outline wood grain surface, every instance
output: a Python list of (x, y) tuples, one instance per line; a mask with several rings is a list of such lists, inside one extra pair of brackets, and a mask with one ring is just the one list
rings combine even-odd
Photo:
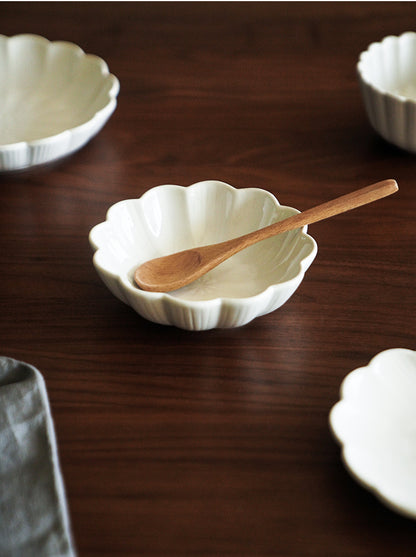
[[(71, 41), (104, 58), (121, 83), (118, 108), (101, 133), (73, 157), (43, 169), (0, 177), (0, 353), (35, 364), (45, 377), (52, 408), (75, 538), (80, 557), (411, 557), (416, 553), (416, 523), (392, 512), (348, 476), (328, 427), (328, 413), (338, 398), (340, 383), (346, 374), (386, 348), (415, 348), (416, 303), (415, 272), (416, 157), (388, 145), (370, 128), (360, 95), (355, 68), (359, 53), (375, 40), (416, 27), (415, 3), (404, 3), (221, 3), (24, 3), (1, 3), (1, 34), (28, 32)], [(398, 194), (333, 219), (312, 225), (309, 230), (318, 243), (318, 255), (297, 292), (282, 308), (239, 329), (192, 333), (147, 322), (111, 295), (95, 273), (87, 235), (115, 201), (139, 196), (155, 185), (170, 183), (185, 185), (214, 177), (238, 187), (261, 187), (274, 193), (281, 203), (302, 210), (387, 177), (399, 181)]]

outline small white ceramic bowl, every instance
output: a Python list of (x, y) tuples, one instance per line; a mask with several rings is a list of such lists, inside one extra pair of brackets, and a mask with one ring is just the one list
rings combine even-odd
[(190, 285), (169, 293), (156, 293), (143, 291), (134, 284), (133, 274), (138, 265), (150, 259), (192, 247), (224, 241), (268, 225), (298, 212), (293, 208), (281, 206), (272, 194), (264, 190), (252, 188), (238, 189), (219, 181), (203, 181), (188, 187), (165, 185), (150, 189), (140, 198), (121, 201), (109, 208), (106, 221), (97, 225), (91, 230), (89, 240), (95, 252), (93, 262), (101, 278), (115, 296), (135, 309), (140, 315), (153, 322), (172, 325), (189, 330), (238, 327), (249, 322), (258, 316), (271, 312), (286, 302), (302, 281), (305, 272), (311, 264), (317, 252), (317, 246), (312, 237), (306, 234), (306, 228), (291, 231), (259, 243), (237, 254)]
[(376, 495), (381, 501), (394, 510), (410, 518), (416, 518), (416, 352), (408, 349), (391, 349), (382, 352), (372, 359), (367, 366), (357, 369), (348, 374), (342, 383), (340, 400), (331, 410), (329, 420), (331, 430), (342, 447), (343, 460), (348, 470), (357, 481)]
[(411, 152), (416, 152), (416, 32), (406, 32), (399, 36), (387, 36), (380, 42), (372, 43), (365, 52), (361, 53), (357, 67), (358, 75), (366, 111), (371, 124), (376, 131), (387, 141), (401, 148)]
[(104, 125), (115, 109), (119, 86), (117, 78), (109, 73), (106, 63), (99, 57), (88, 54), (74, 44), (62, 41), (51, 42), (37, 35), (22, 34), (11, 37), (0, 35), (0, 171), (13, 171), (47, 163), (73, 153), (87, 143)]

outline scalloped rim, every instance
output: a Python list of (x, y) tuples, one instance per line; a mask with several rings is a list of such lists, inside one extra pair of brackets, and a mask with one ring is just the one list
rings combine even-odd
[(398, 41), (405, 36), (412, 36), (416, 38), (416, 33), (412, 31), (407, 31), (397, 35), (389, 35), (378, 41), (370, 43), (366, 50), (360, 53), (358, 62), (356, 68), (358, 76), (362, 83), (374, 93), (387, 97), (402, 104), (409, 104), (414, 105), (416, 104), (416, 100), (384, 89), (374, 84), (365, 76), (365, 72), (363, 70), (364, 59), (370, 55), (370, 50), (379, 47), (387, 41), (394, 39)]
[[(0, 145), (0, 152), (15, 152), (27, 151), (28, 153), (32, 150), (41, 148), (54, 142), (64, 135), (72, 136), (77, 134), (84, 128), (93, 127), (97, 124), (101, 127), (114, 111), (117, 105), (117, 97), (120, 90), (120, 84), (118, 79), (110, 72), (107, 64), (103, 59), (96, 55), (92, 54), (88, 54), (79, 46), (69, 41), (59, 40), (51, 41), (44, 37), (36, 34), (25, 33), (8, 36), (0, 34), (0, 41), (10, 41), (19, 38), (26, 38), (48, 44), (50, 48), (57, 44), (64, 44), (71, 48), (81, 56), (94, 59), (99, 62), (104, 79), (111, 82), (111, 86), (107, 94), (108, 101), (103, 107), (95, 112), (93, 116), (84, 122), (76, 126), (63, 130), (56, 134), (29, 141), (21, 141), (13, 143)], [(31, 161), (25, 166), (32, 166)], [(73, 151), (67, 151), (64, 156)], [(51, 159), (43, 162), (48, 162), (55, 159)]]
[(349, 461), (348, 450), (349, 444), (344, 440), (341, 432), (337, 431), (336, 420), (336, 413), (350, 398), (347, 393), (347, 385), (356, 378), (364, 374), (372, 373), (376, 364), (388, 354), (403, 352), (408, 352), (416, 354), (416, 351), (404, 348), (392, 348), (383, 351), (374, 356), (367, 365), (355, 369), (348, 374), (341, 383), (340, 392), (340, 399), (332, 408), (329, 414), (329, 427), (334, 439), (341, 446), (341, 456), (343, 464), (352, 477), (363, 487), (369, 491), (388, 508), (408, 518), (416, 519), (416, 500), (412, 508), (398, 504), (394, 499), (385, 494), (383, 486), (365, 477), (357, 471), (353, 464)]
[[(194, 300), (184, 300), (163, 292), (148, 292), (135, 287), (131, 283), (126, 276), (122, 276), (114, 273), (102, 267), (97, 261), (99, 252), (104, 249), (94, 238), (95, 234), (99, 227), (106, 226), (111, 216), (114, 206), (134, 199), (120, 201), (111, 206), (106, 213), (106, 220), (98, 224), (91, 229), (89, 236), (90, 245), (95, 251), (93, 258), (93, 262), (97, 269), (104, 274), (109, 274), (118, 281), (119, 285), (123, 288), (127, 288), (133, 295), (139, 298), (154, 300), (166, 300), (172, 305), (182, 308), (188, 307), (189, 308), (201, 309), (219, 304), (234, 304), (238, 301), (240, 305), (250, 305), (255, 301), (266, 295), (271, 290), (275, 290), (282, 289), (291, 283), (299, 280), (299, 276), (303, 277), (306, 271), (314, 259), (317, 253), (317, 244), (313, 237), (306, 233), (307, 226), (302, 227), (302, 235), (311, 242), (311, 248), (309, 253), (299, 261), (298, 271), (294, 277), (284, 282), (269, 285), (266, 289), (255, 295), (242, 298), (220, 297), (202, 301)], [(142, 199), (151, 192), (159, 189), (168, 187), (173, 188), (179, 188), (185, 190), (200, 187), (207, 182), (213, 181), (211, 180), (197, 182), (189, 186), (184, 186), (169, 184), (157, 186), (146, 191), (139, 199)], [(257, 191), (270, 197), (277, 206), (284, 208), (289, 206), (281, 206), (275, 196), (266, 190), (259, 188), (242, 188), (246, 191), (248, 190)], [(233, 192), (237, 192), (240, 190), (222, 181), (212, 180)], [(298, 212), (295, 208), (289, 207), (290, 208)]]

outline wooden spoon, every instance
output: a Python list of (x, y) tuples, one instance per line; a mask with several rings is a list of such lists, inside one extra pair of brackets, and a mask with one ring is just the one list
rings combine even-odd
[(342, 196), (263, 228), (234, 239), (216, 244), (193, 248), (148, 261), (138, 267), (134, 274), (134, 280), (140, 288), (147, 291), (162, 292), (168, 292), (182, 287), (192, 282), (241, 250), (262, 240), (284, 232), (317, 222), (388, 196), (398, 190), (397, 181), (389, 179), (371, 185)]

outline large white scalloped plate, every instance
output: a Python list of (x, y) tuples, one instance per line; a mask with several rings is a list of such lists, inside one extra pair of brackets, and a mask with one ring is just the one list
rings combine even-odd
[(276, 236), (245, 249), (188, 286), (169, 293), (144, 292), (134, 284), (133, 273), (136, 267), (147, 260), (195, 246), (214, 243), (233, 238), (283, 219), (299, 211), (293, 208), (281, 206), (271, 193), (257, 188), (237, 189), (223, 182), (208, 180), (186, 187), (175, 185), (164, 185), (149, 190), (141, 198), (121, 201), (108, 210), (106, 221), (95, 226), (90, 233), (89, 240), (95, 252), (93, 262), (98, 273), (112, 293), (148, 320), (191, 330), (237, 327), (245, 324), (257, 317), (275, 310), (287, 301), (300, 284), (317, 251), (316, 243), (306, 232), (306, 227)]
[(19, 170), (51, 162), (68, 155), (79, 149), (98, 133), (116, 108), (116, 100), (119, 90), (119, 83), (116, 77), (110, 74), (106, 63), (99, 57), (86, 53), (75, 44), (64, 41), (51, 42), (45, 38), (31, 34), (22, 34), (11, 37), (0, 35), (0, 172)]
[(329, 418), (330, 427), (336, 439), (342, 447), (342, 458), (348, 470), (357, 481), (372, 492), (385, 504), (397, 512), (416, 520), (416, 352), (408, 349), (397, 348), (384, 351), (373, 358), (368, 365), (357, 369), (348, 374), (342, 383), (340, 401), (332, 408)]

